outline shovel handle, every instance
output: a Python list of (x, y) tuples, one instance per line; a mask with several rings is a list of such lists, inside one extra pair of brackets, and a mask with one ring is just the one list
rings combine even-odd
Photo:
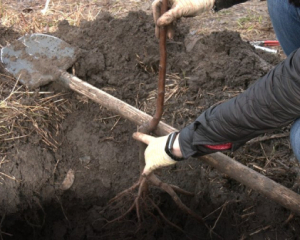
[[(104, 107), (129, 120), (139, 126), (143, 125), (143, 124), (148, 122), (152, 117), (149, 115), (120, 100), (103, 91), (80, 79), (75, 76), (68, 73), (64, 71), (60, 71), (59, 81), (68, 88), (69, 88), (79, 93), (100, 104)], [(162, 122), (160, 122), (156, 130), (154, 131), (156, 135), (161, 136), (166, 134), (166, 132), (174, 132), (176, 129)]]
[[(225, 155), (221, 153), (214, 153), (200, 158), (200, 159), (211, 166), (226, 174), (232, 178), (259, 192), (269, 198), (292, 211), (298, 215), (300, 215), (300, 195), (264, 176)], [(73, 90), (84, 95), (103, 106), (138, 125), (141, 125), (151, 119), (151, 116), (110, 95), (100, 90), (72, 75), (62, 71), (60, 77), (60, 81)], [(167, 134), (178, 130), (164, 123), (160, 122), (155, 132), (159, 136)], [(140, 140), (142, 139), (137, 137), (136, 139)]]

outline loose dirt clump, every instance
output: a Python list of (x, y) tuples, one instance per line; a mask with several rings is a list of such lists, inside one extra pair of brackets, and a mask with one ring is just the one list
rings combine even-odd
[[(118, 222), (108, 224), (109, 220), (124, 213), (129, 207), (125, 201), (107, 210), (108, 200), (134, 183), (139, 178), (138, 153), (138, 144), (130, 137), (137, 127), (128, 121), (81, 96), (66, 89), (56, 82), (38, 89), (39, 91), (62, 92), (69, 103), (61, 106), (69, 111), (63, 118), (53, 121), (51, 133), (57, 143), (57, 148), (51, 148), (34, 134), (14, 142), (14, 146), (9, 148), (5, 157), (9, 162), (0, 165), (0, 171), (17, 179), (4, 179), (0, 188), (1, 210), (0, 232), (5, 239), (185, 239), (217, 239), (216, 235), (211, 235), (207, 228), (181, 212), (167, 195), (154, 189), (150, 190), (154, 200), (169, 220), (184, 230), (184, 233), (176, 230), (160, 218), (156, 208), (144, 213), (140, 225), (137, 221), (135, 212)], [(238, 33), (229, 31), (215, 32), (207, 36), (193, 35), (183, 23), (177, 26), (175, 39), (167, 43), (168, 58), (167, 71), (165, 112), (162, 120), (179, 129), (190, 123), (205, 109), (233, 97), (242, 92), (256, 80), (262, 76), (279, 61), (276, 57), (256, 52), (249, 43), (242, 41)], [(152, 17), (142, 12), (130, 12), (126, 18), (116, 19), (108, 14), (102, 14), (93, 22), (83, 21), (79, 27), (70, 26), (67, 21), (61, 22), (55, 35), (73, 46), (81, 49), (81, 55), (70, 71), (80, 78), (118, 98), (150, 114), (154, 114), (159, 60), (158, 41), (154, 36), (154, 28)], [(190, 159), (171, 168), (162, 170), (158, 173), (163, 180), (195, 193), (194, 197), (182, 197), (183, 201), (202, 217), (215, 233), (225, 239), (296, 239), (299, 234), (299, 218), (295, 217), (283, 226), (290, 213), (285, 209), (248, 188), (194, 159)], [(288, 187), (292, 187), (295, 181), (295, 162), (290, 160), (292, 156), (287, 137), (263, 142), (251, 143), (233, 154), (234, 158)], [(276, 132), (287, 132), (287, 128)]]

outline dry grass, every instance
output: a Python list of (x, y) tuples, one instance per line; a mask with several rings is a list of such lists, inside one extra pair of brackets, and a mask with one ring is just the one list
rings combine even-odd
[(11, 27), (18, 32), (22, 34), (28, 33), (41, 32), (52, 32), (56, 30), (58, 22), (63, 20), (67, 20), (72, 25), (79, 25), (81, 19), (94, 20), (98, 13), (96, 4), (90, 4), (83, 1), (77, 2), (69, 1), (54, 3), (51, 0), (48, 10), (45, 15), (40, 12), (44, 6), (43, 4), (36, 2), (37, 3), (32, 2), (28, 3), (24, 2), (21, 4), (16, 1), (9, 1), (3, 0), (2, 7), (2, 16), (1, 21), (2, 25), (7, 27)]
[[(69, 104), (62, 94), (56, 94), (52, 92), (30, 92), (24, 87), (19, 85), (16, 80), (9, 76), (0, 74), (0, 90), (1, 94), (0, 101), (0, 154), (4, 155), (13, 146), (16, 141), (26, 140), (29, 135), (36, 134), (39, 140), (55, 151), (58, 145), (54, 135), (58, 135), (60, 122), (70, 110)], [(115, 17), (121, 17), (129, 11), (137, 8), (142, 2), (132, 1), (121, 1), (105, 0), (101, 1), (91, 0), (82, 0), (78, 1), (68, 0), (51, 0), (48, 11), (43, 15), (41, 11), (44, 7), (46, 1), (32, 0), (34, 1), (0, 0), (0, 22), (2, 26), (12, 29), (22, 35), (29, 33), (34, 33), (53, 32), (57, 30), (58, 23), (66, 19), (71, 25), (78, 26), (82, 20), (93, 21), (101, 12), (108, 11)]]
[[(30, 134), (36, 134), (38, 140), (46, 144), (50, 148), (55, 151), (58, 145), (53, 135), (57, 135), (59, 131), (59, 122), (64, 119), (67, 113), (71, 111), (68, 102), (64, 99), (62, 93), (55, 94), (52, 92), (31, 92), (21, 86), (16, 82), (13, 87), (7, 85), (7, 83), (3, 83), (0, 87), (1, 91), (0, 106), (0, 153), (4, 154), (12, 145), (16, 141), (27, 138)], [(2, 76), (2, 78), (7, 78), (7, 76)]]
[(67, 20), (70, 25), (79, 26), (80, 22), (83, 20), (93, 21), (101, 12), (110, 12), (113, 16), (118, 17), (123, 16), (131, 10), (138, 10), (143, 1), (137, 1), (131, 0), (127, 1), (109, 0), (96, 1), (96, 0), (80, 0), (75, 1), (69, 0), (51, 0), (50, 2), (48, 11), (43, 15), (41, 11), (44, 7), (46, 1), (25, 1), (21, 2), (16, 0), (0, 0), (0, 8), (1, 24), (6, 27), (11, 27), (16, 31), (22, 34), (40, 32), (55, 32), (60, 21)]
[(198, 34), (209, 34), (215, 31), (221, 31), (226, 30), (239, 32), (243, 40), (250, 41), (272, 39), (276, 39), (268, 13), (266, 9), (266, 2), (248, 1), (246, 5), (242, 4), (235, 5), (235, 6), (215, 13), (209, 12), (205, 13), (198, 17), (194, 20), (192, 20), (192, 24), (194, 32)]

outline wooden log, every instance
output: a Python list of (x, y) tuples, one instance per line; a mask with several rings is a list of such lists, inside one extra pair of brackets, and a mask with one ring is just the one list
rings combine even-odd
[[(226, 174), (230, 177), (255, 190), (261, 193), (268, 198), (269, 198), (288, 209), (289, 209), (300, 216), (300, 195), (253, 170), (225, 155), (218, 152), (198, 158), (202, 161), (214, 167), (220, 171)], [(71, 75), (62, 71), (60, 79), (66, 86), (100, 104), (110, 110), (129, 120), (137, 125), (141, 125), (146, 122), (149, 122), (152, 118), (151, 116), (114, 97)], [(155, 132), (159, 136), (167, 134), (178, 130), (162, 122), (160, 122)]]

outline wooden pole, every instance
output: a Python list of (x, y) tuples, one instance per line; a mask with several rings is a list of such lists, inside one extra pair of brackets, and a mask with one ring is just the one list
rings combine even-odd
[[(129, 120), (139, 126), (143, 125), (149, 122), (152, 118), (151, 116), (118, 99), (99, 89), (95, 87), (64, 71), (61, 71), (60, 80), (64, 85), (73, 90), (83, 95), (100, 104), (110, 110)], [(156, 130), (154, 130), (154, 133), (159, 136), (165, 135), (167, 132), (171, 132), (176, 131), (176, 129), (160, 121)]]
[[(298, 215), (300, 215), (300, 195), (268, 178), (249, 168), (227, 156), (221, 153), (215, 153), (198, 158), (202, 161), (214, 167), (220, 171), (226, 174), (230, 177), (259, 192), (286, 208), (289, 209)], [(110, 110), (129, 120), (137, 125), (141, 125), (152, 120), (151, 116), (114, 97), (77, 78), (67, 73), (62, 71), (60, 79), (66, 86), (100, 104)], [(178, 131), (176, 129), (160, 121), (155, 131), (154, 132), (159, 136), (168, 134), (174, 131)]]
[(259, 173), (251, 169), (227, 156), (219, 152), (215, 153), (201, 157), (200, 160), (205, 162), (211, 166), (226, 174), (232, 178), (249, 187), (261, 193), (268, 198), (273, 200), (282, 206), (290, 210), (300, 216), (300, 195), (278, 183)]

